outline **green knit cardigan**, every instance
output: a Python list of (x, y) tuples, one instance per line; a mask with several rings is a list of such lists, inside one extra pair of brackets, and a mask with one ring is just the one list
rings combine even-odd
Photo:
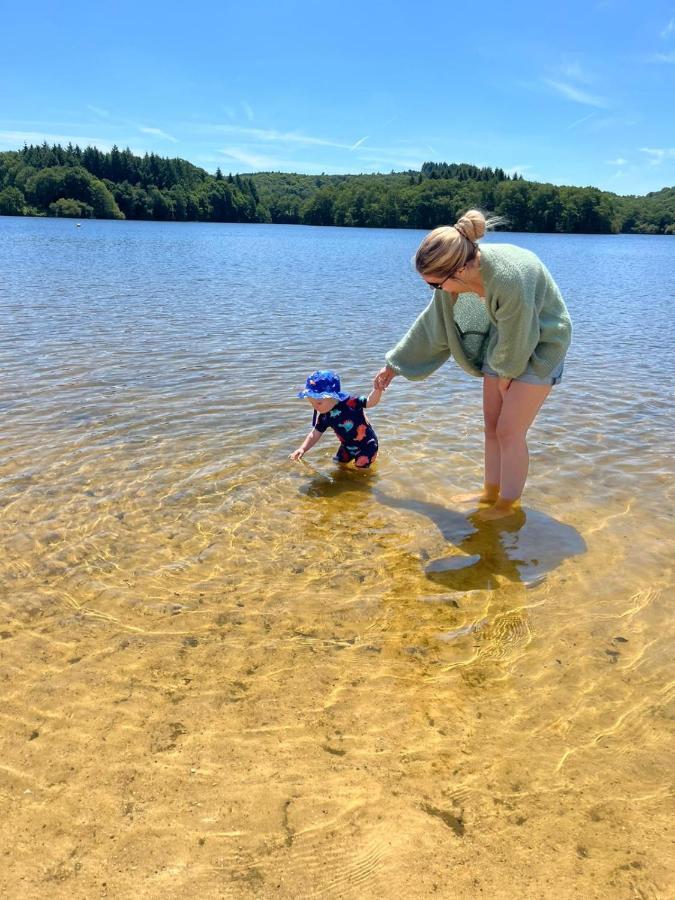
[(386, 363), (397, 373), (411, 380), (425, 379), (452, 355), (463, 370), (480, 377), (484, 361), (502, 377), (516, 378), (527, 370), (542, 378), (548, 377), (564, 358), (571, 340), (572, 327), (568, 311), (557, 286), (548, 270), (534, 253), (511, 244), (487, 244), (480, 247), (480, 270), (485, 290), (484, 299), (473, 293), (451, 294), (436, 289), (430, 303), (395, 347), (385, 355)]

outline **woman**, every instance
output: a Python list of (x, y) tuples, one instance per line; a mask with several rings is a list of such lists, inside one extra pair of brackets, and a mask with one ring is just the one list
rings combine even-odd
[(485, 428), (485, 468), (483, 492), (476, 499), (488, 508), (477, 514), (486, 521), (507, 516), (518, 506), (528, 472), (527, 432), (553, 386), (561, 381), (565, 355), (571, 340), (571, 321), (563, 299), (550, 273), (534, 253), (510, 244), (489, 244), (479, 248), (477, 242), (495, 220), (487, 221), (480, 211), (470, 210), (452, 227), (444, 226), (431, 231), (420, 244), (415, 258), (416, 270), (434, 291), (433, 299), (398, 344), (385, 356), (386, 364), (376, 376), (376, 385), (385, 390), (397, 374), (414, 380), (427, 377), (452, 355), (466, 371), (483, 378), (483, 409)]

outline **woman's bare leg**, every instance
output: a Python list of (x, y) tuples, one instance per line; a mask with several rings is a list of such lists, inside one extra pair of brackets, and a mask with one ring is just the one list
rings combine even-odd
[(486, 504), (493, 504), (498, 499), (500, 483), (500, 448), (497, 436), (497, 426), (502, 406), (502, 397), (498, 387), (498, 378), (485, 375), (483, 379), (484, 454), (484, 483), (482, 493), (473, 492), (459, 495), (452, 499), (458, 502)]
[(496, 435), (499, 447), (500, 472), (499, 477), (499, 497), (494, 507), (480, 514), (483, 519), (495, 519), (509, 514), (511, 507), (519, 501), (526, 481), (529, 465), (529, 456), (526, 439), (527, 433), (537, 414), (551, 390), (551, 385), (534, 385), (522, 382), (512, 381), (504, 397), (496, 428)]
[(498, 386), (498, 378), (485, 375), (483, 379), (484, 452), (485, 464), (483, 497), (489, 502), (494, 502), (499, 494), (501, 481), (501, 450), (498, 438), (497, 429), (503, 407), (503, 398)]

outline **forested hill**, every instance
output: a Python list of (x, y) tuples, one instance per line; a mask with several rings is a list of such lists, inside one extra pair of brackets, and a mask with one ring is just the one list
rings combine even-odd
[(509, 176), (502, 170), (463, 164), (425, 163), (420, 170), (386, 174), (316, 176), (280, 173), (257, 173), (252, 175), (210, 174), (184, 160), (165, 158), (152, 154), (141, 157), (115, 147), (108, 153), (96, 149), (44, 144), (0, 153), (0, 214), (225, 222), (252, 222), (427, 229), (453, 221), (468, 208), (475, 207), (506, 217), (508, 230), (545, 232), (675, 234), (675, 186), (642, 196), (621, 196), (590, 187), (579, 188), (526, 181), (518, 175)]

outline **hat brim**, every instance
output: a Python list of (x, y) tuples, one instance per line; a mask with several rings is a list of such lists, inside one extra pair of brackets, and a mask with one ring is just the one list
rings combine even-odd
[(345, 392), (313, 392), (305, 389), (297, 394), (297, 398), (309, 398), (318, 400), (325, 399), (334, 399), (338, 401), (345, 401), (349, 396), (349, 394)]

